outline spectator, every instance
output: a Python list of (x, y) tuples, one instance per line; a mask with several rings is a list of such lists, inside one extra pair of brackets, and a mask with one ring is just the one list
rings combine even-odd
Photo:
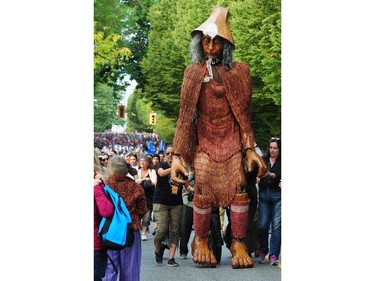
[(173, 150), (172, 146), (167, 148), (166, 155), (166, 161), (159, 162), (157, 166), (157, 186), (154, 195), (153, 206), (157, 227), (154, 240), (155, 250), (155, 260), (157, 265), (162, 265), (163, 254), (162, 243), (165, 238), (169, 236), (170, 245), (169, 246), (169, 258), (167, 266), (172, 267), (178, 266), (174, 258), (179, 239), (179, 234), (182, 209), (182, 188), (171, 186), (170, 181), (171, 161), (172, 163)]
[(95, 174), (100, 173), (103, 177), (104, 182), (106, 179), (107, 181), (108, 176), (107, 169), (102, 163), (101, 158), (100, 160), (99, 155), (95, 149), (94, 150), (94, 172)]
[[(155, 154), (153, 155), (152, 156), (152, 169), (154, 169), (156, 171), (157, 164), (161, 161), (160, 160), (159, 154)], [(154, 225), (154, 230), (152, 234), (153, 235), (155, 235), (157, 227), (157, 224), (155, 219), (154, 212), (152, 212), (151, 215), (151, 220), (153, 221)]]
[(119, 272), (116, 272), (111, 262), (107, 262), (107, 271), (103, 281), (116, 281), (119, 276), (119, 281), (131, 280), (136, 281), (140, 280), (141, 252), (141, 239), (140, 234), (141, 224), (140, 220), (143, 217), (147, 210), (147, 206), (145, 194), (142, 188), (133, 180), (127, 176), (128, 172), (128, 167), (124, 158), (117, 156), (110, 158), (108, 165), (108, 173), (109, 177), (106, 183), (116, 192), (121, 196), (131, 216), (132, 222), (132, 226), (134, 230), (134, 240), (133, 245), (122, 250), (108, 250), (108, 255), (112, 260)]
[(256, 185), (258, 180), (256, 180), (258, 171), (258, 166), (255, 164), (253, 170), (249, 172), (246, 170), (246, 191), (250, 200), (249, 204), (248, 221), (245, 240), (247, 246), (247, 250), (249, 254), (254, 253), (255, 257), (257, 257), (259, 252), (258, 225), (257, 227), (258, 219), (258, 193)]
[(157, 154), (153, 154), (152, 157), (152, 168), (155, 169), (156, 169), (157, 164), (160, 162), (160, 156)]
[(132, 167), (138, 170), (139, 167), (137, 159), (138, 158), (136, 153), (132, 153), (129, 158), (130, 164)]
[(143, 189), (145, 192), (147, 204), (147, 212), (143, 217), (141, 221), (142, 227), (142, 241), (147, 241), (146, 231), (147, 233), (150, 225), (153, 201), (153, 197), (157, 180), (156, 170), (149, 168), (150, 164), (150, 161), (148, 157), (141, 157), (139, 162), (140, 168), (138, 171), (138, 178), (136, 181)]
[(110, 156), (106, 153), (102, 153), (101, 160), (101, 164), (106, 168), (107, 168), (109, 157)]
[[(147, 144), (151, 141), (154, 146), (164, 150), (164, 143), (159, 138), (156, 134), (152, 133), (142, 132), (144, 133), (134, 132), (126, 132), (120, 133), (108, 131), (104, 132), (99, 132), (94, 134), (94, 147), (101, 149), (103, 153), (108, 153), (113, 150), (116, 151), (118, 156), (127, 152), (133, 151), (144, 153), (147, 149)], [(121, 149), (118, 148), (121, 147)]]
[[(268, 169), (267, 173), (262, 177), (260, 178), (259, 185), (259, 213), (258, 226), (260, 249), (258, 260), (259, 264), (265, 262), (265, 257), (269, 252), (270, 262), (271, 265), (277, 265), (280, 254), (281, 246), (281, 167), (281, 139), (276, 137), (272, 137), (269, 142), (269, 145), (267, 149), (267, 154), (263, 158), (267, 165)], [(271, 225), (271, 234), (269, 240), (269, 229)]]
[[(194, 174), (193, 170), (188, 169), (189, 173), (188, 179), (190, 187), (188, 191), (184, 186), (182, 196), (183, 200), (183, 204), (182, 217), (180, 231), (180, 259), (186, 259), (189, 251), (188, 248), (188, 244), (193, 226), (193, 204), (192, 199), (193, 201), (194, 187)], [(191, 168), (193, 169), (193, 165)]]
[(125, 157), (126, 162), (130, 164), (130, 153), (126, 153), (124, 159)]
[(164, 162), (165, 160), (165, 155), (163, 150), (159, 150), (158, 153), (160, 161), (160, 162)]
[(102, 280), (106, 272), (107, 262), (107, 251), (102, 248), (102, 244), (101, 240), (98, 236), (98, 231), (100, 222), (103, 217), (109, 217), (113, 214), (114, 208), (111, 202), (107, 197), (104, 192), (104, 184), (102, 184), (100, 179), (104, 176), (98, 172), (103, 171), (103, 170), (99, 163), (99, 160), (96, 152), (94, 152), (94, 281), (98, 281)]

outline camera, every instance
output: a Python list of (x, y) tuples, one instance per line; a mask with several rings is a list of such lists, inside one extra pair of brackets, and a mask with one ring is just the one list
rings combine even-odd
[(182, 173), (178, 173), (177, 176), (178, 178), (184, 180), (188, 180), (188, 176), (186, 176)]
[(188, 194), (187, 200), (190, 202), (193, 201), (194, 195), (194, 194), (195, 193), (191, 192), (189, 193)]

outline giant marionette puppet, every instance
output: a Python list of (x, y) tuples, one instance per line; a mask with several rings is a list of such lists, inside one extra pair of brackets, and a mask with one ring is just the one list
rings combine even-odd
[(230, 207), (231, 230), (233, 239), (230, 247), (233, 268), (245, 268), (254, 266), (254, 262), (248, 254), (244, 240), (246, 232), (249, 202), (248, 195), (244, 191), (246, 183), (245, 174), (245, 166), (249, 172), (255, 163), (259, 166), (258, 176), (262, 176), (267, 169), (263, 161), (254, 150), (254, 138), (251, 119), (251, 103), (252, 87), (248, 64), (241, 62), (233, 62), (233, 53), (235, 46), (228, 22), (228, 8), (215, 7), (210, 17), (201, 25), (192, 32), (192, 39), (190, 46), (193, 63), (185, 69), (181, 92), (180, 109), (173, 143), (174, 155), (172, 163), (171, 179), (176, 185), (185, 183), (176, 176), (181, 172), (187, 175), (179, 156), (189, 165), (194, 164), (195, 177), (194, 220), (195, 237), (192, 243), (192, 256), (195, 263), (216, 267), (217, 261), (208, 246), (208, 236), (212, 206)]

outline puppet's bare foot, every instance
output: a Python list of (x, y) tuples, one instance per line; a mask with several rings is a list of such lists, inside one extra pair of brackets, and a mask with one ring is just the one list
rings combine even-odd
[(236, 269), (237, 268), (251, 268), (254, 266), (254, 262), (247, 252), (247, 248), (244, 242), (236, 241), (238, 240), (233, 239), (231, 245), (230, 250), (232, 254), (232, 268)]
[(209, 266), (216, 267), (217, 263), (216, 259), (212, 252), (211, 251), (208, 246), (208, 237), (204, 237), (204, 238), (197, 236), (195, 236), (193, 241), (191, 245), (192, 245), (192, 249), (193, 259), (194, 263), (197, 263), (203, 265)]

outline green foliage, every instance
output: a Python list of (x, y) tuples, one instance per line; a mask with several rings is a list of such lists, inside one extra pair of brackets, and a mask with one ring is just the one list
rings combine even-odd
[(129, 62), (126, 66), (124, 70), (131, 78), (137, 80), (137, 87), (143, 89), (145, 85), (145, 78), (141, 70), (140, 62), (145, 54), (148, 40), (148, 34), (151, 26), (147, 17), (149, 9), (152, 5), (160, 1), (157, 0), (144, 0), (142, 1), (122, 1), (125, 5), (127, 13), (125, 18), (123, 20), (123, 25), (122, 32), (126, 46), (128, 46), (132, 51)]
[(113, 88), (105, 84), (98, 83), (94, 90), (94, 97), (95, 101), (94, 108), (94, 132), (100, 132), (111, 128), (113, 123), (116, 119), (116, 102), (113, 95)]
[(236, 44), (235, 59), (249, 63), (253, 85), (252, 116), (254, 133), (259, 146), (263, 145), (267, 146), (269, 137), (273, 135), (277, 136), (281, 135), (281, 0), (246, 0), (242, 1), (232, 1), (230, 9), (230, 22), (233, 30), (233, 34)]
[(246, 62), (250, 65), (253, 80), (255, 80), (254, 87), (254, 93), (255, 97), (269, 98), (273, 99), (276, 105), (281, 105), (281, 0), (275, 0), (269, 1), (263, 0), (234, 1), (231, 11), (232, 16), (230, 19), (236, 43), (236, 50), (235, 55), (236, 59)]
[(97, 22), (97, 29), (102, 30), (106, 27), (110, 26), (110, 32), (120, 34), (123, 28), (123, 20), (128, 17), (128, 12), (125, 4), (124, 6), (124, 1), (116, 0), (94, 0), (94, 22)]
[(176, 118), (179, 110), (178, 106), (179, 102), (180, 89), (183, 76), (184, 64), (184, 59), (179, 51), (179, 46), (176, 45), (171, 34), (173, 33), (175, 20), (174, 16), (176, 13), (176, 4), (174, 0), (163, 0), (150, 8), (149, 18), (152, 25), (152, 29), (149, 34), (149, 44), (147, 53), (141, 63), (143, 73), (146, 78), (146, 84), (143, 97), (151, 102), (153, 109), (161, 112), (166, 116), (172, 118)]
[[(111, 128), (112, 124), (118, 124), (123, 125), (126, 121), (114, 117), (115, 111), (109, 110), (109, 108), (116, 105), (122, 97), (123, 90), (125, 90), (128, 84), (122, 81), (126, 74), (124, 70), (127, 65), (131, 53), (130, 49), (125, 46), (124, 36), (122, 35), (123, 21), (127, 16), (126, 6), (119, 0), (95, 0), (94, 3), (94, 93), (95, 98), (98, 100), (94, 112), (95, 116), (94, 121), (94, 127), (96, 131)], [(98, 93), (102, 93), (105, 87), (105, 93), (111, 93), (112, 97), (110, 102), (103, 102), (97, 97)]]
[(131, 55), (131, 50), (126, 45), (126, 43), (122, 34), (123, 22), (127, 15), (126, 6), (119, 0), (95, 0), (94, 3), (94, 82), (106, 83), (114, 89), (114, 93), (116, 96), (118, 92), (125, 89), (127, 85), (126, 83), (121, 83), (126, 75), (125, 67), (128, 63), (129, 56)]
[[(230, 11), (229, 19), (236, 45), (235, 60), (244, 61), (250, 65), (253, 88), (252, 115), (254, 131), (257, 143), (262, 148), (267, 146), (269, 136), (281, 136), (281, 0), (219, 0), (215, 1), (185, 0), (151, 0), (135, 1), (95, 0), (95, 19), (98, 23), (96, 31), (104, 31), (105, 26), (109, 26), (110, 35), (121, 34), (122, 38), (118, 42), (118, 48), (127, 47), (131, 52), (129, 59), (123, 66), (113, 63), (100, 66), (95, 73), (96, 80), (112, 86), (115, 98), (119, 89), (117, 83), (125, 72), (138, 82), (137, 91), (128, 99), (127, 112), (127, 130), (154, 130), (167, 141), (172, 140), (179, 109), (179, 100), (184, 68), (191, 63), (189, 48), (191, 31), (200, 25), (210, 14), (214, 6), (221, 6), (228, 7)], [(157, 114), (157, 124), (152, 128), (148, 123), (148, 114), (154, 110)]]
[(131, 52), (128, 48), (120, 47), (119, 42), (122, 38), (122, 36), (118, 34), (113, 34), (106, 32), (110, 28), (104, 28), (103, 31), (98, 31), (94, 33), (94, 72), (97, 68), (112, 64), (120, 67), (126, 65), (125, 61), (129, 58)]
[(157, 111), (157, 122), (155, 126), (154, 127), (154, 132), (160, 136), (166, 143), (172, 143), (175, 131), (175, 124), (176, 120), (165, 116), (161, 113), (160, 112), (158, 113)]
[(137, 103), (142, 100), (140, 99), (139, 98), (139, 90), (136, 89), (132, 95), (128, 98), (127, 109), (127, 115), (126, 119), (127, 129), (129, 132), (142, 130), (145, 125), (146, 124), (142, 124), (142, 120), (141, 115), (137, 110)]
[(133, 94), (129, 97), (128, 101), (127, 122), (127, 132), (142, 131), (149, 132), (153, 131), (159, 135), (164, 141), (168, 142), (172, 142), (175, 128), (172, 124), (174, 124), (176, 120), (164, 116), (161, 112), (157, 112), (157, 121), (156, 125), (149, 125), (149, 114), (154, 111), (151, 107), (151, 103), (147, 102), (146, 100), (141, 98), (141, 89), (136, 89)]

